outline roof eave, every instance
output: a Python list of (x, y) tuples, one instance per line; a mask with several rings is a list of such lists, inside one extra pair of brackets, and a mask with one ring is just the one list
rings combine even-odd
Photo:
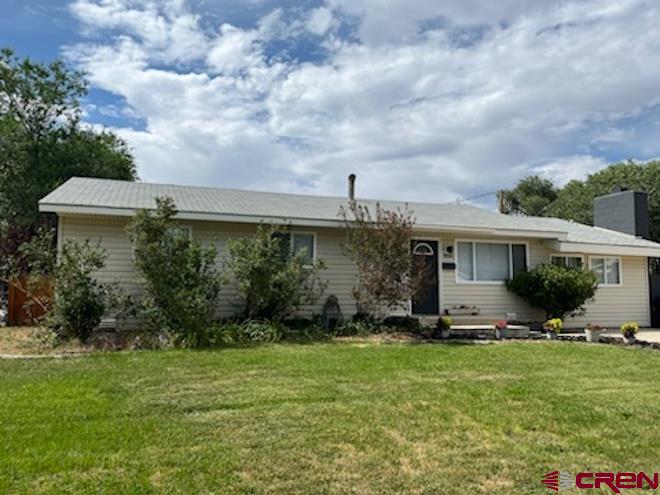
[[(342, 220), (317, 219), (251, 215), (193, 212), (179, 211), (176, 217), (181, 220), (226, 222), (237, 223), (263, 223), (284, 224), (293, 226), (338, 228), (342, 226)], [(415, 232), (441, 233), (449, 233), (510, 238), (565, 239), (566, 234), (562, 232), (536, 231), (520, 229), (506, 229), (444, 225), (437, 225), (417, 224), (414, 228)], [(138, 210), (133, 208), (105, 207), (49, 203), (42, 200), (39, 205), (40, 211), (67, 215), (84, 215), (134, 217)]]
[(546, 241), (548, 247), (559, 253), (575, 253), (598, 254), (609, 255), (632, 256), (655, 257), (660, 257), (660, 244), (657, 248), (642, 246), (632, 246), (605, 244), (589, 243), (581, 243), (561, 241)]

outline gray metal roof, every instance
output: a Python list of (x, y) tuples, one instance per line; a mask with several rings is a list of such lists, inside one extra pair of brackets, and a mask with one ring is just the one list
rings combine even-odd
[[(337, 221), (340, 206), (348, 204), (346, 198), (263, 192), (203, 187), (168, 185), (89, 178), (72, 178), (39, 201), (42, 211), (70, 211), (72, 207), (117, 210), (118, 215), (122, 210), (149, 209), (155, 208), (155, 198), (161, 196), (172, 197), (180, 213), (246, 217), (246, 221), (254, 221), (254, 217), (261, 219), (293, 219), (305, 221)], [(377, 202), (387, 209), (407, 207), (413, 211), (418, 227), (485, 230), (526, 231), (537, 233), (539, 237), (551, 237), (574, 243), (587, 243), (660, 249), (660, 244), (610, 230), (589, 226), (561, 219), (505, 215), (464, 204), (443, 204), (365, 200), (359, 199), (360, 203), (374, 206)]]

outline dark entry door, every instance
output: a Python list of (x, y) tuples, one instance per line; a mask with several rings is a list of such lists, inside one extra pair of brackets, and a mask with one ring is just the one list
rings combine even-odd
[(425, 289), (418, 299), (412, 301), (412, 310), (413, 314), (424, 315), (435, 315), (439, 314), (439, 295), (438, 272), (438, 241), (430, 240), (413, 240), (411, 246), (413, 255), (420, 262), (425, 269)]
[(660, 258), (649, 258), (649, 284), (650, 294), (651, 316), (651, 323), (654, 328), (660, 328)]

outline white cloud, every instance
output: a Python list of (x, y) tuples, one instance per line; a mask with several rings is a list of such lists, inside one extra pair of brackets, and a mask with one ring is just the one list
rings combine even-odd
[(142, 43), (152, 59), (161, 62), (180, 62), (199, 57), (207, 51), (208, 43), (205, 35), (199, 26), (199, 17), (187, 11), (184, 2), (177, 0), (159, 2), (152, 0), (141, 1), (129, 0), (75, 0), (70, 7), (72, 14), (82, 22), (87, 34), (93, 34), (101, 30), (115, 30), (125, 35), (133, 36)]
[(331, 10), (326, 7), (318, 7), (310, 11), (306, 24), (306, 28), (313, 34), (320, 36), (326, 34), (333, 24), (333, 15)]
[(234, 72), (248, 67), (252, 67), (260, 64), (262, 58), (257, 45), (258, 40), (256, 31), (247, 31), (239, 29), (229, 24), (223, 24), (220, 28), (220, 35), (213, 44), (207, 58), (207, 64), (214, 70), (218, 72)]
[(555, 161), (544, 164), (533, 168), (532, 172), (552, 180), (558, 185), (563, 186), (572, 180), (584, 180), (586, 176), (599, 170), (605, 167), (608, 164), (601, 158), (588, 155), (575, 155), (561, 158)]
[[(109, 0), (76, 0), (73, 9), (87, 31), (113, 32), (105, 39), (68, 48), (68, 56), (88, 71), (93, 84), (119, 95), (147, 122), (146, 130), (119, 129), (136, 151), (141, 175), (148, 180), (344, 194), (346, 174), (358, 172), (358, 192), (363, 196), (442, 201), (508, 186), (526, 173), (541, 173), (564, 183), (604, 166), (606, 159), (598, 155), (606, 144), (609, 152), (623, 140), (654, 156), (660, 152), (653, 126), (635, 128), (634, 119), (657, 110), (660, 66), (650, 62), (658, 57), (660, 31), (655, 29), (660, 7), (635, 0), (626, 3), (598, 0), (563, 2), (469, 2), (394, 1), (384, 10), (378, 2), (333, 0), (317, 9), (273, 10), (246, 28), (224, 22), (217, 32), (203, 32), (200, 19), (185, 2), (162, 4)], [(324, 57), (301, 63), (273, 52), (273, 41), (314, 38)], [(347, 21), (357, 19), (358, 43), (338, 36), (338, 23)], [(179, 37), (206, 48), (196, 50), (170, 46)], [(183, 34), (177, 34), (177, 11), (189, 19)], [(166, 67), (153, 62), (166, 59), (187, 65)]]

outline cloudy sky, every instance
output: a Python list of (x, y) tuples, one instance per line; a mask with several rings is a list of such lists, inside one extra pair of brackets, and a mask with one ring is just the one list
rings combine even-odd
[[(510, 187), (517, 179), (531, 173), (543, 173), (561, 183), (590, 173), (610, 162), (630, 158), (644, 160), (660, 155), (660, 0), (534, 0), (336, 0), (314, 1), (226, 0), (49, 0), (4, 0), (0, 24), (0, 44), (13, 46), (19, 54), (45, 60), (63, 56), (71, 65), (87, 71), (92, 89), (85, 103), (86, 121), (113, 129), (126, 139), (136, 155), (141, 180), (323, 194), (345, 194), (346, 174), (357, 172), (359, 196), (444, 202)], [(494, 198), (485, 197), (480, 204), (494, 206)]]

